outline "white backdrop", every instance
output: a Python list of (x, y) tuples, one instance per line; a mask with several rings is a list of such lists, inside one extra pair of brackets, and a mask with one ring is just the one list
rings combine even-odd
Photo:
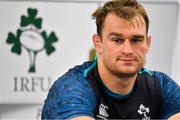
[[(88, 59), (89, 52), (92, 47), (91, 36), (95, 29), (94, 22), (91, 18), (90, 14), (91, 14), (93, 9), (95, 9), (97, 5), (94, 3), (81, 3), (71, 2), (73, 3), (65, 2), (30, 2), (14, 1), (16, 2), (8, 1), (8, 2), (4, 1), (0, 4), (2, 4), (2, 8), (1, 8), (3, 12), (1, 16), (2, 18), (2, 29), (1, 47), (3, 51), (1, 51), (1, 61), (1, 75), (0, 81), (1, 89), (1, 103), (42, 103), (46, 94), (46, 93), (37, 88), (37, 90), (33, 92), (30, 85), (26, 85), (29, 91), (26, 90), (26, 87), (23, 87), (24, 92), (18, 91), (14, 93), (15, 85), (21, 90), (22, 88), (21, 84), (27, 83), (24, 79), (24, 83), (21, 82), (23, 76), (23, 79), (27, 78), (29, 79), (29, 84), (31, 84), (32, 78), (43, 78), (44, 86), (48, 86), (48, 78), (51, 78), (52, 81), (56, 79), (70, 68), (77, 64), (79, 64)], [(11, 31), (15, 34), (20, 25), (19, 24), (21, 20), (20, 17), (25, 14), (26, 16), (28, 8), (38, 9), (37, 17), (41, 17), (43, 20), (42, 25), (43, 29), (49, 33), (53, 30), (58, 38), (58, 42), (54, 43), (56, 50), (52, 55), (48, 56), (46, 55), (45, 50), (37, 54), (36, 63), (36, 73), (28, 73), (29, 63), (29, 57), (26, 50), (22, 48), (22, 54), (18, 55), (11, 52), (12, 45), (7, 44), (6, 42), (9, 32)], [(15, 84), (15, 79), (19, 79), (17, 81)], [(37, 82), (35, 83), (40, 84), (40, 83)]]
[[(43, 77), (45, 82), (47, 82), (46, 78), (51, 77), (51, 83), (70, 68), (77, 64), (81, 64), (83, 61), (88, 60), (90, 49), (93, 47), (91, 37), (96, 30), (94, 20), (91, 19), (91, 14), (97, 6), (103, 4), (103, 1), (93, 0), (85, 1), (87, 0), (69, 0), (65, 1), (59, 0), (38, 0), (34, 1), (18, 0), (0, 1), (0, 73), (0, 119), (39, 119), (42, 104), (46, 96), (47, 92), (42, 92), (37, 86), (37, 91), (34, 92), (30, 91), (26, 91), (20, 92), (20, 87), (18, 92), (14, 92), (14, 77), (22, 78), (24, 76), (29, 79), (33, 77)], [(179, 0), (143, 0), (142, 2), (146, 8), (150, 18), (150, 33), (152, 36), (152, 45), (148, 56), (147, 57), (147, 62), (146, 67), (153, 70), (162, 71), (174, 78), (176, 82), (180, 84), (180, 78), (179, 74), (180, 64), (180, 44), (178, 44), (180, 39), (179, 32), (180, 25), (178, 24), (180, 17), (179, 4)], [(6, 40), (9, 32), (17, 33), (15, 32), (19, 27), (20, 19), (21, 15), (27, 15), (27, 8), (35, 8), (39, 10), (37, 16), (43, 18), (42, 28), (48, 32), (55, 31), (58, 38), (58, 42), (54, 44), (56, 50), (52, 55), (48, 56), (46, 55), (45, 50), (37, 55), (36, 64), (36, 73), (28, 73), (29, 61), (27, 52), (23, 49), (21, 55), (16, 55), (10, 51), (12, 46), (6, 43)], [(35, 84), (41, 84), (39, 82)]]

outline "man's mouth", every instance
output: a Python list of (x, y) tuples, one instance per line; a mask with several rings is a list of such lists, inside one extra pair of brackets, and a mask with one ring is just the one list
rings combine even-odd
[(119, 58), (116, 60), (125, 61), (136, 61), (136, 59), (134, 58)]
[(118, 58), (117, 61), (128, 65), (132, 64), (137, 61), (135, 58)]

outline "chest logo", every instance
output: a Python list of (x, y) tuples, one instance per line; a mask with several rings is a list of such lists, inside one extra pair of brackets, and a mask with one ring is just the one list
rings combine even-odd
[(140, 115), (144, 115), (143, 116), (142, 120), (150, 120), (150, 117), (147, 116), (147, 113), (151, 112), (150, 111), (148, 107), (145, 107), (142, 103), (139, 107), (139, 110), (137, 111)]
[(107, 112), (108, 108), (109, 110), (108, 106), (105, 105), (101, 103), (99, 107), (99, 115), (98, 113), (97, 117), (103, 119), (103, 120), (107, 120), (107, 119), (109, 115)]

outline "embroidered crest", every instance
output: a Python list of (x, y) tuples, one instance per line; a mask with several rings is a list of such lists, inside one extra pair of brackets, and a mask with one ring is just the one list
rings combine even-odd
[(147, 116), (147, 113), (151, 112), (150, 111), (148, 107), (145, 107), (142, 103), (139, 107), (139, 110), (137, 112), (142, 115), (143, 115), (143, 116), (142, 120), (150, 120), (150, 117)]

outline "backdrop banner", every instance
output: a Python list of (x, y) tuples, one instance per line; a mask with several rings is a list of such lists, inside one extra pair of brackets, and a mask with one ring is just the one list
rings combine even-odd
[[(92, 36), (96, 31), (95, 20), (92, 19), (91, 15), (97, 7), (105, 3), (99, 0), (81, 0), (50, 0), (43, 0), (31, 1), (19, 0), (10, 0), (6, 1), (0, 1), (0, 76), (0, 104), (19, 103), (25, 104), (28, 103), (38, 103), (42, 104), (46, 97), (49, 89), (54, 82), (57, 79), (75, 65), (82, 64), (84, 61), (91, 60), (95, 54), (95, 50), (93, 48)], [(178, 82), (177, 77), (180, 75), (176, 63), (179, 63), (175, 60), (180, 57), (179, 52), (175, 53), (180, 48), (178, 43), (179, 37), (177, 37), (178, 19), (177, 20), (179, 4), (174, 1), (165, 2), (149, 1), (142, 1), (142, 2), (147, 10), (150, 20), (150, 26), (149, 33), (152, 37), (152, 42), (150, 50), (146, 60), (145, 68), (152, 70), (161, 71), (173, 77)]]
[(82, 2), (83, 3), (75, 2), (70, 3), (68, 2), (44, 2), (36, 1), (32, 2), (20, 1), (1, 1), (0, 10), (1, 11), (0, 18), (1, 19), (0, 26), (0, 72), (0, 103), (42, 103), (46, 97), (48, 91), (50, 87), (53, 83), (58, 77), (66, 72), (70, 68), (74, 66), (90, 59), (89, 55), (92, 50), (93, 45), (91, 40), (91, 36), (95, 31), (95, 24), (90, 15), (97, 6), (97, 3), (93, 2), (94, 3)]

